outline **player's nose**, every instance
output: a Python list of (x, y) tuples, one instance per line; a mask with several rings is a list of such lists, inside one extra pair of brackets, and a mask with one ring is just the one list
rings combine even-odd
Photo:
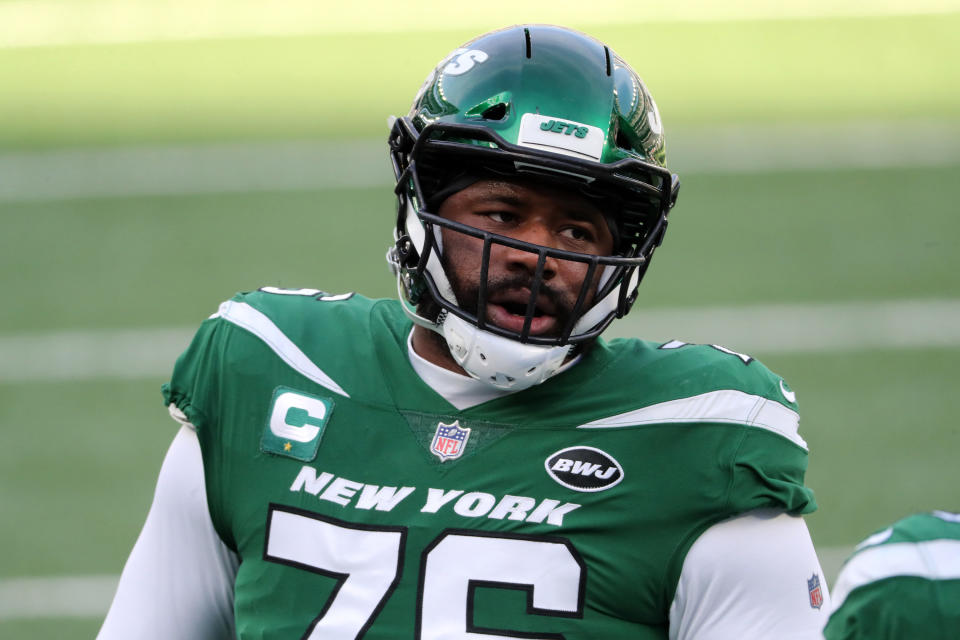
[[(523, 226), (511, 235), (513, 238), (535, 246), (527, 249), (505, 246), (503, 254), (507, 269), (514, 272), (521, 271), (532, 274), (536, 273), (537, 266), (546, 249), (554, 248), (555, 240), (547, 226), (540, 224), (529, 224)], [(557, 259), (547, 255), (544, 261), (543, 276), (545, 280), (555, 277), (557, 269)]]

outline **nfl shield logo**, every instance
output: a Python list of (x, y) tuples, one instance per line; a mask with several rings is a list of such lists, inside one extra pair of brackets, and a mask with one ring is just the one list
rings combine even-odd
[(460, 428), (459, 421), (455, 421), (451, 424), (438, 423), (434, 438), (431, 445), (431, 452), (440, 458), (441, 462), (460, 457), (464, 450), (471, 431), (469, 428)]
[(820, 609), (823, 603), (823, 597), (819, 578), (817, 574), (813, 574), (811, 578), (807, 580), (810, 606), (813, 608)]

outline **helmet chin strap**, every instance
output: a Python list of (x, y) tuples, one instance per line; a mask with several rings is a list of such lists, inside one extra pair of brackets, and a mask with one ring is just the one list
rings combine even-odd
[(420, 315), (405, 297), (401, 279), (398, 275), (398, 293), (403, 311), (413, 323), (437, 333), (443, 337), (454, 360), (468, 375), (501, 390), (519, 391), (540, 384), (560, 371), (573, 346), (569, 345), (554, 347), (524, 344), (484, 331), (452, 314), (442, 310), (437, 322)]
[(443, 313), (438, 327), (446, 342), (453, 358), (469, 375), (498, 389), (519, 391), (541, 383), (558, 373), (573, 345), (551, 347), (539, 345), (525, 344), (482, 330), (453, 314)]

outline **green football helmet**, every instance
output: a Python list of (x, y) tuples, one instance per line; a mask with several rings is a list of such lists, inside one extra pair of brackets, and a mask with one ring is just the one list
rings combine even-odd
[[(482, 35), (447, 55), (423, 82), (408, 115), (394, 120), (389, 139), (391, 159), (397, 182), (398, 213), (394, 245), (388, 253), (405, 309), (413, 320), (444, 335), (456, 360), (471, 374), (489, 380), (463, 364), (465, 358), (491, 355), (478, 348), (476, 334), (462, 338), (473, 327), (500, 352), (518, 354), (514, 374), (546, 354), (528, 378), (540, 383), (554, 373), (574, 346), (596, 338), (612, 321), (628, 312), (636, 298), (638, 285), (664, 235), (668, 214), (676, 200), (680, 181), (667, 170), (662, 125), (656, 105), (638, 75), (603, 43), (577, 31), (555, 26), (531, 25), (512, 27)], [(482, 177), (526, 179), (559, 184), (593, 199), (607, 215), (616, 243), (612, 256), (594, 256), (534, 245), (449, 221), (435, 214), (444, 198)], [(539, 255), (523, 330), (513, 331), (486, 322), (486, 269), (490, 245), (504, 245)], [(587, 263), (587, 274), (568, 323), (554, 336), (529, 334), (545, 262), (549, 258)], [(478, 301), (457, 301), (443, 267), (441, 228), (482, 238), (485, 248)], [(436, 318), (423, 317), (415, 308), (428, 298), (441, 310)], [(517, 376), (498, 371), (501, 387), (515, 388)], [(603, 271), (596, 295), (589, 295), (598, 269)]]

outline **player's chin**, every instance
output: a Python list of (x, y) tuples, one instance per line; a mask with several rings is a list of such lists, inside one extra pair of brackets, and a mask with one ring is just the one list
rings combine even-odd
[[(507, 330), (521, 333), (525, 324), (526, 316), (513, 313), (508, 309), (501, 305), (490, 303), (487, 307), (487, 322)], [(560, 323), (558, 317), (553, 315), (543, 314), (534, 316), (531, 321), (529, 335), (534, 336), (548, 336), (559, 333)]]

